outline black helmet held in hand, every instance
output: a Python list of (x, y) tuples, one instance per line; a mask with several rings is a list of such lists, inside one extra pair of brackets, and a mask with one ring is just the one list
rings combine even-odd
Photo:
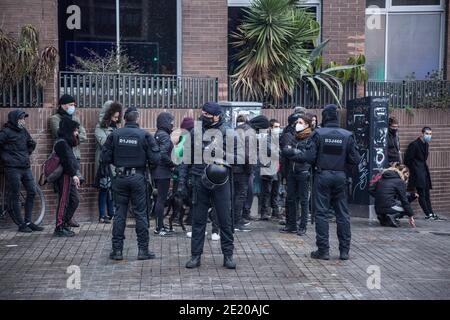
[(228, 182), (229, 176), (229, 168), (227, 165), (223, 164), (212, 163), (207, 166), (206, 167), (201, 179), (202, 183), (204, 187), (210, 190), (214, 189), (216, 187), (223, 185)]

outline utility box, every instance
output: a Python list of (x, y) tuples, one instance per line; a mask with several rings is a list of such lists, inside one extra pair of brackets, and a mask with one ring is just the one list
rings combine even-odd
[(256, 116), (261, 115), (261, 112), (263, 104), (258, 102), (231, 101), (218, 101), (219, 105), (223, 108), (224, 112), (224, 120), (225, 124), (231, 128), (236, 128), (236, 120), (237, 116), (242, 114), (246, 116), (249, 120)]
[(379, 173), (388, 166), (387, 149), (388, 121), (388, 105), (389, 99), (386, 97), (365, 97), (348, 101), (347, 106), (347, 129), (353, 132), (361, 157), (360, 163), (354, 169), (351, 175), (351, 181), (349, 193), (349, 197), (350, 211), (353, 216), (365, 217), (371, 219), (376, 219), (373, 204), (373, 199), (369, 194), (368, 190), (370, 185), (370, 181)]

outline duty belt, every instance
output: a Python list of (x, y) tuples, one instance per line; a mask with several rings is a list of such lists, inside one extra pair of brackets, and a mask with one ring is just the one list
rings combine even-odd
[(138, 174), (144, 174), (145, 170), (142, 168), (132, 168), (120, 167), (116, 167), (116, 174), (119, 176), (132, 176)]

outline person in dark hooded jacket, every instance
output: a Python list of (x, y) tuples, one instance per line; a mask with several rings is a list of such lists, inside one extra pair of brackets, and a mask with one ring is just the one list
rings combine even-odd
[(76, 173), (79, 172), (79, 163), (74, 153), (73, 148), (79, 144), (79, 123), (73, 120), (67, 118), (63, 118), (59, 126), (58, 133), (58, 138), (54, 146), (54, 150), (58, 157), (63, 168), (63, 172), (61, 176), (57, 181), (55, 185), (58, 192), (58, 202), (56, 218), (56, 224), (54, 236), (61, 237), (71, 237), (76, 234), (70, 230), (70, 222), (79, 204), (79, 196), (78, 189), (80, 186), (80, 180)]
[[(10, 205), (14, 222), (18, 224), (20, 232), (42, 231), (44, 229), (31, 222), (35, 190), (35, 181), (30, 168), (30, 156), (37, 145), (28, 132), (25, 127), (25, 118), (29, 116), (23, 111), (18, 109), (8, 113), (8, 121), (0, 132), (0, 157), (5, 168), (5, 178), (8, 183), (8, 201)], [(19, 202), (19, 194), (21, 181), (27, 193), (25, 204), (25, 217), (22, 218)]]
[(154, 212), (156, 219), (156, 228), (154, 233), (161, 236), (166, 236), (172, 233), (169, 229), (164, 226), (164, 207), (167, 200), (170, 185), (170, 181), (176, 164), (171, 160), (172, 150), (174, 147), (170, 134), (172, 133), (174, 125), (174, 118), (169, 112), (161, 112), (157, 118), (157, 130), (155, 134), (155, 139), (159, 146), (161, 158), (157, 166), (152, 171), (152, 178), (154, 179), (158, 194), (154, 210)]
[(405, 180), (407, 179), (407, 168), (400, 170), (395, 167), (392, 167), (385, 170), (379, 180), (368, 190), (375, 199), (375, 210), (379, 221), (382, 226), (398, 227), (400, 226), (397, 220), (406, 215), (409, 219), (412, 226), (415, 226), (414, 221), (414, 213), (410, 204), (407, 193)]

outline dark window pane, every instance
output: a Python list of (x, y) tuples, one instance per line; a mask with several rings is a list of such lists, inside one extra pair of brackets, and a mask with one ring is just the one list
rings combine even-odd
[(177, 70), (177, 7), (176, 0), (167, 0), (163, 1), (155, 0), (120, 0), (120, 30), (122, 47), (126, 49), (127, 53), (134, 61), (138, 61), (143, 72), (157, 74), (176, 74)]
[(440, 5), (440, 0), (392, 0), (392, 6), (404, 6), (423, 5)]
[[(154, 73), (175, 74), (177, 70), (177, 9), (176, 0), (120, 0), (120, 34), (121, 48), (140, 69), (143, 73)], [(60, 70), (70, 70), (75, 63), (74, 55), (84, 58), (89, 57), (91, 51), (103, 56), (106, 51), (116, 50), (116, 0), (59, 0), (58, 4), (59, 18), (59, 34)], [(70, 15), (65, 12), (70, 5), (76, 5), (80, 7), (81, 13), (81, 30), (69, 30), (65, 24)]]
[(376, 6), (380, 8), (385, 8), (385, 6), (386, 0), (366, 0), (366, 8), (370, 7), (371, 6)]

